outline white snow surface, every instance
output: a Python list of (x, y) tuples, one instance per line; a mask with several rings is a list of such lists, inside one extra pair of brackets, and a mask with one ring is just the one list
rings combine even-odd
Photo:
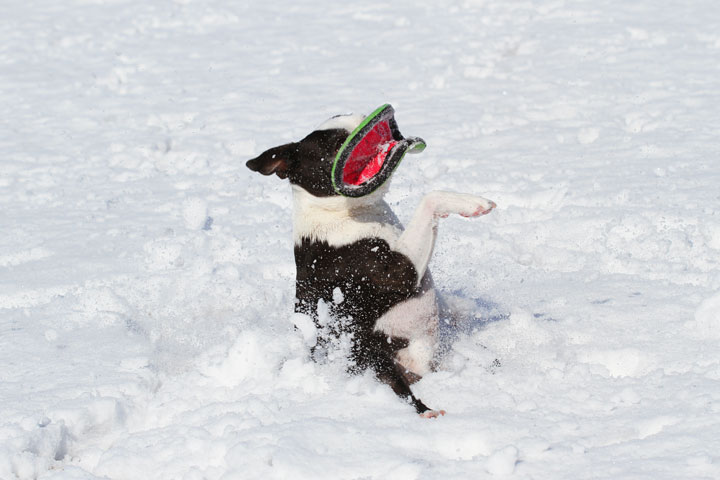
[[(715, 1), (450, 0), (446, 2), (316, 2), (84, 0), (4, 0), (0, 22), (0, 450), (0, 479), (432, 479), (507, 478), (548, 479), (718, 479), (720, 473), (720, 5)], [(414, 386), (425, 403), (448, 411), (444, 418), (424, 420), (370, 375), (347, 377), (342, 361), (314, 365), (306, 351), (314, 336), (311, 326), (293, 315), (294, 273), (290, 188), (285, 182), (248, 171), (244, 161), (273, 146), (302, 138), (327, 117), (350, 111), (367, 114), (385, 102), (393, 103), (401, 132), (426, 139), (427, 151), (407, 159), (395, 173), (388, 201), (405, 221), (423, 194), (434, 189), (475, 193), (494, 200), (499, 208), (482, 219), (445, 218), (431, 267), (441, 293), (455, 306), (457, 321), (443, 325), (441, 366)]]

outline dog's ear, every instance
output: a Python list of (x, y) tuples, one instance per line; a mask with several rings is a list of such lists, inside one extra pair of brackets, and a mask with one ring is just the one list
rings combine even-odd
[(250, 169), (265, 175), (277, 174), (282, 179), (287, 177), (288, 170), (291, 165), (297, 150), (297, 143), (291, 143), (272, 148), (264, 152), (257, 157), (246, 162), (246, 166)]

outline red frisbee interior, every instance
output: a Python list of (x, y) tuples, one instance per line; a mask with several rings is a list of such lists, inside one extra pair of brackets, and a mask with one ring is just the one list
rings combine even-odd
[(361, 140), (353, 150), (350, 156), (346, 162), (343, 171), (343, 183), (354, 185), (360, 185), (378, 174), (386, 158), (388, 153), (397, 143), (393, 138), (392, 132), (388, 119), (377, 123)]

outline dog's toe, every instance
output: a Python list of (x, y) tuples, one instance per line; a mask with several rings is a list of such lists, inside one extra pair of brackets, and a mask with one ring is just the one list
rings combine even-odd
[(440, 416), (444, 416), (447, 412), (443, 410), (428, 410), (420, 414), (421, 417), (426, 418), (436, 418)]
[(460, 213), (462, 217), (470, 218), (485, 215), (491, 212), (496, 206), (495, 202), (489, 200), (488, 203), (484, 203), (480, 205), (476, 206), (475, 210), (471, 212), (464, 212)]

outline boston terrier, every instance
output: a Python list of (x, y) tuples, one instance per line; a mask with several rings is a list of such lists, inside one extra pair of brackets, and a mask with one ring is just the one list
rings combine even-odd
[(318, 330), (317, 343), (312, 349), (313, 358), (318, 358), (339, 335), (349, 339), (349, 372), (358, 373), (369, 369), (399, 396), (411, 404), (419, 415), (430, 419), (446, 413), (442, 410), (431, 409), (412, 393), (410, 385), (432, 369), (439, 318), (438, 299), (428, 267), (436, 239), (439, 219), (455, 213), (468, 218), (486, 215), (496, 206), (494, 202), (479, 196), (449, 192), (433, 191), (423, 197), (408, 225), (404, 229), (383, 197), (389, 186), (388, 180), (370, 193), (360, 196), (341, 195), (333, 185), (334, 160), (353, 132), (362, 127), (365, 116), (352, 114), (333, 117), (301, 140), (272, 148), (245, 164), (253, 171), (290, 180), (294, 200), (293, 221), (294, 249), (296, 268), (296, 311), (312, 318)]

